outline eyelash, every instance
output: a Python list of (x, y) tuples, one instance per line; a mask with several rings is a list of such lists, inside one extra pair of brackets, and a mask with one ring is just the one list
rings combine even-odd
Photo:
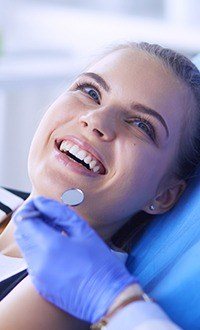
[[(148, 125), (149, 131), (151, 133), (147, 133), (153, 141), (156, 141), (157, 139), (157, 134), (156, 130), (154, 126), (151, 122), (150, 120), (145, 120), (147, 119), (138, 115), (137, 116), (135, 119), (136, 120), (138, 120), (146, 124), (147, 127)], [(99, 99), (101, 99), (101, 94), (97, 86), (93, 83), (92, 82), (90, 83), (82, 82), (84, 83), (76, 83), (75, 86), (74, 90), (79, 90), (84, 91), (84, 88), (92, 87), (96, 92), (98, 95)], [(98, 104), (100, 104), (100, 101), (96, 102), (94, 98), (91, 98)], [(130, 122), (133, 120), (130, 120), (126, 122)], [(87, 95), (91, 96), (87, 93)]]
[[(96, 91), (99, 97), (100, 98), (101, 98), (101, 94), (97, 86), (93, 83), (89, 83), (83, 82), (85, 83), (76, 83), (75, 90), (80, 90), (84, 91), (84, 88), (91, 87)], [(97, 102), (93, 99), (96, 103), (98, 103)], [(99, 102), (98, 102), (99, 105), (101, 103)]]
[[(157, 139), (156, 129), (154, 128), (153, 124), (151, 124), (150, 120), (146, 120), (145, 118), (138, 115), (137, 116), (134, 120), (137, 120), (138, 120), (143, 123), (147, 125), (145, 126), (149, 128), (149, 133), (147, 133), (153, 141), (156, 141)], [(132, 122), (133, 120), (130, 120), (127, 122)]]

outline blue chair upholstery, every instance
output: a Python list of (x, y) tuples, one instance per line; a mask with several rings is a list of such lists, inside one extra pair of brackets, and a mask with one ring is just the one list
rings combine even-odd
[[(148, 294), (154, 298), (174, 322), (181, 326), (183, 329), (190, 330), (200, 329), (200, 168), (194, 177), (191, 181), (175, 207), (167, 213), (155, 217), (150, 223), (139, 241), (135, 243), (129, 256), (127, 263), (128, 268), (133, 274), (137, 276), (141, 284)], [(200, 55), (193, 60), (200, 69)]]

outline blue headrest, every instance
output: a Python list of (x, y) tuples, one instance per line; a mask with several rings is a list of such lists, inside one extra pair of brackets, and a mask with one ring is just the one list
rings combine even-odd
[[(142, 286), (151, 296), (157, 300), (160, 305), (173, 320), (184, 329), (192, 330), (200, 329), (200, 168), (194, 177), (191, 181), (175, 207), (167, 213), (155, 217), (150, 223), (139, 241), (135, 243), (129, 256), (127, 263), (128, 268), (139, 280)], [(200, 55), (194, 59), (195, 64), (200, 67)]]

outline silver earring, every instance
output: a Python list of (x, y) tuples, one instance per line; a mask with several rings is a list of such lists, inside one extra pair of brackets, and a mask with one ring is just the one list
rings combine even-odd
[(154, 210), (155, 208), (155, 206), (154, 205), (150, 205), (149, 208), (150, 210)]

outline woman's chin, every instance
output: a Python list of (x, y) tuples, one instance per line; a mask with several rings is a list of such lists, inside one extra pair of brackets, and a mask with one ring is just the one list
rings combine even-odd
[(58, 191), (56, 191), (51, 187), (50, 189), (46, 188), (35, 188), (37, 189), (33, 188), (33, 189), (30, 196), (32, 198), (34, 198), (38, 196), (45, 196), (43, 197), (54, 199), (58, 201), (61, 201), (61, 197), (62, 193)]

